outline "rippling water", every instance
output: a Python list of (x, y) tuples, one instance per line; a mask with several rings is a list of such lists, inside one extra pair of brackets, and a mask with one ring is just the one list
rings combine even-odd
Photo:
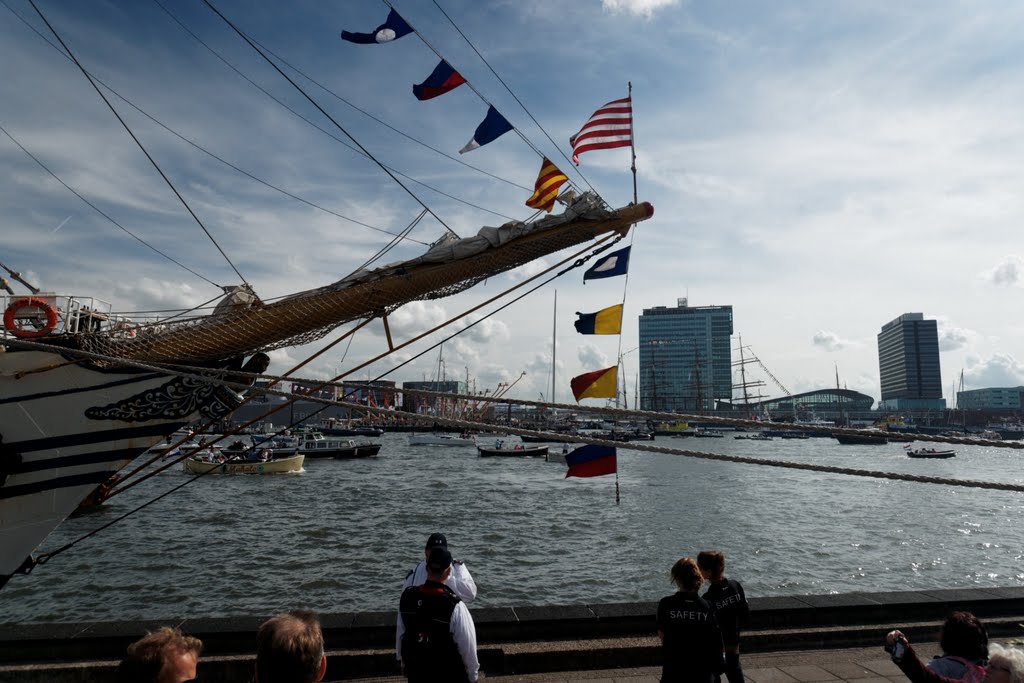
[[(1024, 585), (1024, 498), (1021, 494), (870, 479), (620, 450), (621, 505), (615, 505), (614, 478), (564, 479), (564, 466), (535, 459), (480, 459), (472, 448), (408, 447), (406, 434), (385, 434), (380, 458), (361, 461), (308, 460), (305, 472), (290, 476), (207, 476), (11, 582), (0, 593), (0, 622), (103, 620), (269, 614), (302, 606), (325, 612), (394, 609), (405, 573), (422, 557), (422, 545), (431, 531), (446, 532), (455, 557), (465, 560), (480, 588), (476, 606), (597, 603), (656, 599), (671, 592), (667, 571), (678, 557), (716, 546), (727, 554), (727, 574), (742, 581), (750, 596), (839, 592)], [(658, 439), (671, 446), (794, 461), (979, 480), (1024, 482), (1022, 452), (959, 445), (954, 460), (907, 459), (900, 446), (838, 446), (832, 439), (749, 441), (726, 439)], [(180, 470), (158, 475), (94, 512), (67, 520), (44, 544), (49, 551), (94, 529), (186, 479)]]

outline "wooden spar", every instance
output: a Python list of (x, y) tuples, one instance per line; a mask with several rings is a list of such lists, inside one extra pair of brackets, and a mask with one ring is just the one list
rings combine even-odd
[(606, 218), (595, 220), (582, 217), (549, 228), (539, 229), (500, 246), (451, 262), (440, 264), (414, 264), (407, 267), (390, 268), (343, 289), (324, 288), (307, 292), (267, 305), (237, 309), (221, 316), (205, 318), (193, 325), (185, 325), (130, 340), (110, 340), (112, 354), (129, 359), (156, 362), (172, 362), (187, 357), (191, 362), (223, 359), (268, 347), (289, 338), (332, 327), (357, 318), (379, 316), (408, 302), (424, 298), (446, 288), (496, 275), (545, 255), (588, 241), (608, 232), (626, 233), (632, 225), (653, 216), (653, 206), (647, 202), (615, 210)]

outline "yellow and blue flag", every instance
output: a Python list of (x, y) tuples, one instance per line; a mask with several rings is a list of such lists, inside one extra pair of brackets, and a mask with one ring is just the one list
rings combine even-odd
[(576, 313), (579, 317), (574, 324), (578, 334), (610, 335), (620, 334), (623, 309), (622, 303), (603, 309), (595, 313)]

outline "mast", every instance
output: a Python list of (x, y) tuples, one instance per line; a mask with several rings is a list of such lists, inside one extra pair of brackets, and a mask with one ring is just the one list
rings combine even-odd
[(551, 387), (550, 400), (552, 404), (556, 403), (556, 358), (557, 338), (556, 334), (557, 312), (557, 289), (554, 292), (553, 314), (552, 331), (552, 352), (551, 375)]

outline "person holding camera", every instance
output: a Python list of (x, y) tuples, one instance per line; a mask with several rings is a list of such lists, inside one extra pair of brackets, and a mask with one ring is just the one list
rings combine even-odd
[(926, 667), (917, 655), (904, 634), (898, 630), (894, 630), (886, 635), (884, 649), (891, 654), (892, 659), (912, 683), (1015, 683), (1024, 683), (1024, 651), (1014, 648), (1005, 648), (995, 643), (988, 645), (989, 657), (985, 667), (972, 664), (960, 679), (944, 676)]

